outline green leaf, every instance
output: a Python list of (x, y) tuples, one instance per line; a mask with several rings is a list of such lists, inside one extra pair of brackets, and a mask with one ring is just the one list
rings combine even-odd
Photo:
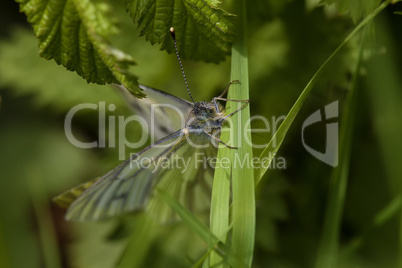
[(230, 53), (231, 43), (234, 37), (233, 31), (234, 25), (234, 15), (231, 14), (218, 7), (217, 1), (189, 0), (126, 0), (126, 7), (132, 18), (138, 25), (142, 36), (145, 35), (146, 39), (153, 44), (157, 43), (161, 44), (161, 50), (165, 49), (170, 53), (174, 52), (174, 47), (169, 32), (170, 26), (175, 28), (177, 42), (181, 57), (210, 62), (218, 62), (224, 59), (224, 57)]
[(117, 33), (117, 29), (115, 25), (115, 19), (109, 14), (110, 8), (108, 4), (102, 0), (55, 0), (51, 1), (39, 0), (16, 0), (20, 5), (20, 10), (26, 14), (28, 18), (28, 22), (32, 24), (36, 36), (39, 41), (40, 55), (47, 59), (53, 59), (59, 64), (65, 66), (68, 70), (75, 71), (88, 82), (100, 84), (113, 83), (122, 84), (131, 90), (133, 94), (139, 97), (145, 96), (137, 86), (137, 78), (128, 71), (129, 67), (135, 63), (131, 57), (111, 45), (108, 39), (110, 34)]

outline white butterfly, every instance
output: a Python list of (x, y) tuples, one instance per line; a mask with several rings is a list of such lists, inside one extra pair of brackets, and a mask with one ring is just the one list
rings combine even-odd
[[(216, 156), (218, 142), (234, 149), (219, 139), (222, 126), (230, 116), (239, 111), (248, 104), (249, 100), (230, 100), (222, 98), (232, 83), (237, 81), (233, 81), (220, 96), (216, 97), (210, 102), (201, 101), (192, 103), (169, 94), (146, 86), (140, 85), (147, 97), (143, 99), (135, 99), (123, 86), (118, 87), (136, 113), (142, 116), (149, 122), (151, 117), (151, 104), (167, 104), (174, 107), (184, 115), (185, 125), (181, 128), (181, 120), (168, 109), (157, 110), (155, 118), (162, 119), (156, 125), (154, 135), (163, 137), (131, 157), (102, 177), (81, 185), (56, 197), (55, 202), (67, 208), (66, 219), (83, 221), (88, 220), (100, 220), (140, 210), (147, 210), (155, 215), (161, 221), (167, 220), (172, 216), (172, 212), (163, 201), (152, 195), (154, 188), (160, 187), (190, 209), (195, 210), (202, 210), (208, 208), (212, 183), (213, 169), (204, 161)], [(233, 113), (227, 115), (218, 100), (243, 102), (242, 106)]]

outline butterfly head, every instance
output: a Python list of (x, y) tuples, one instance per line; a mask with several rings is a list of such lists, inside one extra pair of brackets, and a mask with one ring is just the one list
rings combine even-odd
[(202, 121), (204, 121), (215, 120), (217, 116), (219, 117), (220, 112), (217, 111), (215, 105), (211, 102), (202, 101), (195, 103), (195, 104), (192, 112), (197, 120)]

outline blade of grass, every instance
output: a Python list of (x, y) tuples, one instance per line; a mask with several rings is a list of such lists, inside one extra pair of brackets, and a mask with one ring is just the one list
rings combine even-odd
[(204, 240), (207, 244), (209, 249), (213, 248), (212, 249), (220, 255), (223, 259), (225, 261), (234, 267), (242, 267), (246, 264), (241, 265), (237, 260), (238, 259), (233, 258), (229, 251), (230, 250), (227, 245), (223, 243), (204, 225), (189, 211), (176, 200), (164, 191), (161, 189), (157, 189), (156, 194), (161, 198), (169, 205), (172, 210), (176, 212), (183, 221), (191, 229)]
[[(214, 253), (213, 250), (213, 248), (209, 248), (209, 250), (201, 257), (199, 261), (198, 261), (190, 267), (192, 268), (207, 267), (216, 267), (209, 264), (206, 260), (211, 257), (211, 254)], [(219, 263), (215, 264), (218, 265)], [(218, 253), (217, 255), (219, 256)]]
[(374, 217), (372, 226), (380, 226), (388, 221), (399, 212), (402, 208), (402, 194), (398, 196), (394, 197), (394, 199), (390, 201), (388, 205), (387, 205)]
[[(402, 209), (399, 211), (401, 211), (400, 216), (401, 214), (400, 220), (399, 237), (399, 252), (401, 252), (402, 250)], [(398, 265), (399, 268), (402, 268), (402, 254), (399, 254)]]
[[(2, 225), (2, 220), (0, 217), (0, 267), (12, 267), (10, 258), (10, 254), (8, 249), (7, 246), (7, 242), (4, 233), (5, 229)], [(0, 215), (0, 216), (4, 216), (2, 215)]]
[(48, 199), (45, 186), (45, 182), (42, 180), (43, 176), (37, 166), (32, 165), (28, 168), (27, 172), (27, 177), (31, 193), (33, 206), (39, 231), (40, 243), (42, 248), (41, 252), (43, 253), (44, 265), (46, 267), (56, 267), (54, 268), (62, 267), (56, 239), (56, 235), (51, 217), (50, 209), (47, 203)]
[[(375, 55), (367, 64), (367, 70), (370, 75), (366, 77), (367, 91), (372, 112), (373, 124), (376, 134), (377, 134), (386, 174), (391, 192), (394, 196), (398, 196), (402, 195), (402, 165), (400, 164), (402, 157), (402, 131), (401, 118), (402, 110), (401, 106), (402, 98), (402, 82), (401, 82), (398, 64), (396, 60), (396, 49), (392, 41), (391, 34), (385, 20), (380, 17), (376, 24), (378, 28), (377, 34), (377, 38), (382, 41), (387, 49), (387, 53), (382, 55)], [(401, 231), (399, 245), (399, 253), (402, 252), (402, 230)], [(402, 267), (402, 254), (398, 255), (399, 260), (398, 267)], [(402, 220), (400, 223), (402, 229)]]
[[(227, 241), (227, 234), (229, 230), (229, 211), (230, 189), (231, 165), (217, 165), (215, 170), (211, 201), (210, 222), (210, 230), (218, 239), (224, 243)], [(216, 252), (212, 252), (203, 267), (209, 267), (217, 265), (220, 263), (223, 265), (216, 267), (223, 267), (225, 266), (220, 256)], [(230, 149), (225, 146), (219, 149), (218, 154), (218, 161), (223, 161), (220, 159), (230, 159), (231, 155)], [(222, 131), (221, 139), (225, 141), (229, 140), (229, 133), (226, 131)]]
[[(254, 249), (255, 233), (255, 195), (254, 170), (251, 164), (253, 157), (251, 145), (251, 136), (248, 122), (250, 118), (250, 110), (248, 104), (244, 109), (232, 116), (233, 126), (233, 134), (234, 144), (238, 149), (231, 150), (232, 166), (232, 192), (233, 196), (232, 211), (233, 212), (231, 250), (235, 253), (239, 263), (245, 263), (247, 267), (251, 267)], [(233, 2), (238, 18), (238, 38), (232, 47), (231, 80), (239, 80), (241, 84), (234, 84), (229, 91), (228, 98), (238, 100), (245, 100), (249, 99), (248, 57), (247, 53), (246, 10), (246, 0), (237, 0)], [(227, 113), (230, 113), (241, 104), (240, 103), (231, 102)]]
[[(232, 139), (239, 142), (233, 145), (239, 147), (238, 150), (221, 147), (218, 153), (218, 162), (222, 159), (231, 159), (232, 165), (218, 165), (215, 171), (213, 190), (211, 204), (211, 213), (210, 222), (211, 230), (221, 241), (226, 242), (229, 225), (229, 214), (230, 180), (232, 175), (233, 187), (233, 206), (236, 202), (236, 210), (232, 205), (233, 213), (237, 217), (233, 222), (236, 234), (233, 233), (232, 245), (234, 246), (233, 252), (239, 252), (239, 262), (246, 262), (251, 266), (252, 255), (254, 243), (255, 224), (254, 183), (250, 178), (253, 178), (253, 171), (250, 167), (242, 168), (237, 166), (233, 166), (233, 162), (237, 159), (246, 159), (246, 161), (252, 158), (252, 152), (250, 146), (244, 141), (243, 132), (248, 135), (248, 140), (251, 140), (248, 132), (244, 130), (245, 124), (249, 118), (249, 108), (248, 107), (232, 117), (234, 133)], [(233, 84), (228, 95), (228, 99), (244, 100), (248, 99), (248, 69), (245, 28), (246, 24), (245, 15), (240, 13), (245, 12), (244, 6), (245, 2), (238, 1), (237, 3), (240, 16), (241, 32), (239, 35), (239, 41), (233, 46), (232, 55), (232, 75), (231, 80), (239, 80), (240, 84)], [(220, 257), (216, 253), (212, 253), (209, 259), (209, 266), (222, 264), (218, 267), (225, 267), (225, 264)], [(227, 114), (234, 112), (237, 108), (233, 102), (227, 102)], [(223, 131), (221, 137), (222, 140), (229, 140), (230, 136), (229, 132)], [(245, 234), (240, 230), (249, 230)], [(232, 174), (232, 169), (237, 174)], [(245, 162), (246, 167), (249, 164)]]
[(316, 262), (316, 268), (327, 267), (338, 267), (339, 234), (348, 180), (350, 161), (350, 154), (355, 121), (355, 108), (358, 101), (356, 84), (359, 73), (364, 45), (365, 37), (367, 26), (362, 33), (358, 59), (349, 88), (342, 118), (342, 122), (340, 131), (339, 160), (339, 165), (333, 169), (329, 187), (329, 191), (323, 229)]
[(135, 219), (136, 221), (136, 228), (134, 228), (130, 238), (131, 239), (129, 243), (121, 257), (117, 266), (122, 268), (127, 267), (134, 268), (138, 267), (142, 267), (144, 259), (145, 259), (152, 244), (155, 240), (158, 235), (159, 226), (157, 222), (153, 219), (151, 219), (148, 215), (144, 214), (140, 217)]
[(370, 14), (360, 23), (353, 30), (329, 57), (320, 67), (310, 80), (289, 112), (285, 119), (280, 126), (267, 146), (259, 156), (261, 165), (255, 169), (255, 178), (257, 184), (260, 181), (262, 177), (268, 169), (270, 163), (272, 162), (273, 158), (279, 149), (289, 129), (307, 97), (320, 76), (324, 71), (326, 67), (338, 52), (347, 42), (379, 13), (386, 7), (388, 6), (391, 1), (389, 0), (383, 3), (375, 10)]
[(345, 246), (340, 255), (341, 255), (340, 259), (346, 259), (357, 251), (363, 243), (365, 238), (369, 235), (369, 233), (379, 226), (380, 226), (391, 220), (394, 217), (398, 216), (398, 215), (402, 209), (402, 195), (399, 196), (397, 196), (392, 200), (382, 209), (378, 212), (368, 226), (362, 231), (360, 235), (352, 239), (347, 246)]

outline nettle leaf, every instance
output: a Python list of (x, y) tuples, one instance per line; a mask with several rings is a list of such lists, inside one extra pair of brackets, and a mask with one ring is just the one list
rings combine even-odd
[(126, 8), (132, 18), (138, 25), (141, 35), (145, 35), (146, 39), (153, 44), (157, 43), (161, 44), (161, 50), (165, 49), (170, 53), (174, 51), (174, 47), (169, 32), (170, 27), (175, 27), (176, 37), (181, 57), (212, 62), (218, 62), (224, 59), (224, 57), (230, 53), (231, 43), (234, 38), (234, 28), (235, 16), (218, 7), (219, 1), (211, 0), (126, 0)]
[(109, 14), (110, 8), (108, 4), (103, 0), (16, 0), (20, 5), (20, 10), (26, 14), (28, 18), (28, 22), (32, 24), (36, 36), (39, 42), (40, 55), (47, 59), (53, 59), (59, 64), (63, 65), (69, 70), (76, 72), (89, 82), (100, 84), (113, 83), (122, 84), (131, 90), (133, 94), (139, 97), (145, 96), (138, 87), (137, 77), (128, 71), (129, 67), (135, 63), (132, 57), (113, 47), (108, 40), (109, 35), (117, 33), (118, 29), (115, 25), (116, 20)]

